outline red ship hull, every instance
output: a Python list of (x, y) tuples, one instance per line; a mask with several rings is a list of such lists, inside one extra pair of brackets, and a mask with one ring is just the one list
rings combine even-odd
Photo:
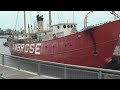
[(110, 62), (114, 52), (116, 46), (119, 39), (120, 27), (120, 21), (118, 20), (119, 21), (115, 21), (104, 24), (82, 32), (78, 32), (78, 33), (67, 36), (61, 38), (57, 38), (52, 40), (39, 42), (35, 43), (24, 44), (20, 43), (20, 44), (13, 42), (14, 41), (9, 42), (9, 47), (12, 55), (15, 55), (30, 58), (34, 59), (47, 61), (60, 63), (76, 65), (87, 66), (94, 67), (98, 67), (105, 68), (108, 63)]

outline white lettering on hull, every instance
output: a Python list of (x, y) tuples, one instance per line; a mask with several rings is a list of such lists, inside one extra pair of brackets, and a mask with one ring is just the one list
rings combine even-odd
[(29, 44), (26, 44), (25, 47), (25, 53), (28, 53), (29, 49)]
[(40, 54), (40, 51), (41, 43), (37, 43), (35, 49), (36, 47), (35, 52), (35, 54)]
[(30, 53), (34, 53), (35, 44), (31, 44), (30, 47), (29, 53), (30, 51)]
[(41, 43), (31, 44), (22, 44), (18, 43), (20, 44), (13, 44), (13, 47), (12, 48), (14, 51), (26, 53), (36, 54), (38, 54), (36, 55), (41, 54), (40, 51), (41, 47)]
[(24, 48), (25, 44), (21, 44), (21, 52), (24, 52)]
[(18, 44), (17, 46), (17, 50), (19, 53), (20, 49), (20, 44)]

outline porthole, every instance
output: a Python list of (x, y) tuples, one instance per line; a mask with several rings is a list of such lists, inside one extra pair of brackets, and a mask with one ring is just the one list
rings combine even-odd
[(68, 28), (70, 28), (70, 25), (67, 25)]
[(61, 26), (57, 26), (58, 30), (60, 27)]
[(27, 35), (26, 36), (27, 38)]
[(66, 25), (63, 25), (63, 28), (66, 28)]
[(23, 38), (23, 35), (22, 36)]

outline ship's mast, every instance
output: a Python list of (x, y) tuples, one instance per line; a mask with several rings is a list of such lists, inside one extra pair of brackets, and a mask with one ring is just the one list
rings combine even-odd
[(30, 42), (30, 28), (28, 23), (28, 36)]
[(24, 10), (24, 36), (26, 33), (26, 12)]
[(49, 30), (52, 22), (51, 17), (51, 11), (49, 11)]

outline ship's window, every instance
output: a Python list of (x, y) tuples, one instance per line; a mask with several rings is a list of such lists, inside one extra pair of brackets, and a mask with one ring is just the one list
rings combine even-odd
[(27, 35), (26, 36), (27, 38)]
[(60, 27), (61, 26), (57, 26), (58, 30)]
[(70, 28), (70, 25), (67, 25), (68, 28)]
[(23, 35), (22, 36), (23, 38)]
[(63, 28), (66, 28), (66, 25), (63, 25)]
[(73, 28), (73, 25), (71, 25), (71, 28)]

